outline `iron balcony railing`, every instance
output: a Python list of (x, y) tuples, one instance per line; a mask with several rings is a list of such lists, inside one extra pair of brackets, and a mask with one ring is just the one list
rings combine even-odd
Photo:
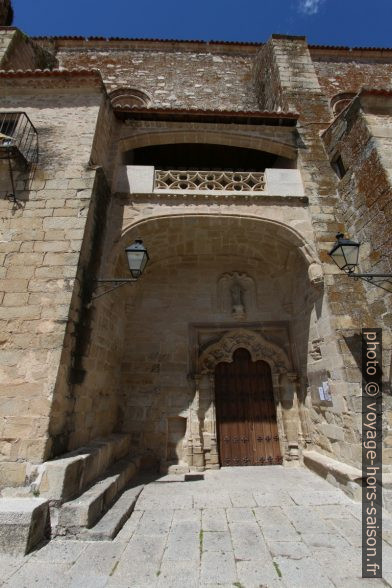
[(263, 192), (265, 189), (265, 174), (262, 172), (208, 171), (155, 170), (155, 190), (171, 191), (171, 190), (194, 191), (219, 191), (242, 192)]
[(0, 112), (0, 157), (10, 159), (21, 158), (27, 166), (38, 162), (38, 135), (36, 130), (30, 119), (25, 112)]

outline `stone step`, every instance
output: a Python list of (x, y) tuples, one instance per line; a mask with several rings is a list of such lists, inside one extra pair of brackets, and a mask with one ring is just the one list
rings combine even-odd
[(78, 535), (86, 529), (91, 527), (101, 518), (128, 483), (137, 470), (138, 466), (134, 459), (121, 459), (117, 463), (110, 467), (100, 479), (80, 496), (74, 500), (64, 503), (59, 510), (55, 534), (62, 535)]
[(137, 484), (139, 485), (126, 489), (118, 499), (96, 525), (92, 528), (87, 530), (86, 539), (95, 541), (112, 540), (118, 533), (132, 513), (138, 498), (144, 488), (144, 484)]
[(96, 479), (103, 474), (109, 465), (129, 454), (130, 444), (130, 434), (113, 434), (105, 438), (95, 440), (88, 445), (72, 452), (65, 454), (59, 458), (44, 463), (37, 467), (38, 473), (37, 479), (32, 485), (32, 490), (45, 498), (58, 505), (79, 495)]
[(0, 498), (0, 553), (4, 553), (12, 556), (19, 555), (24, 555), (28, 553), (40, 542), (44, 539), (49, 510), (49, 502), (39, 498)]

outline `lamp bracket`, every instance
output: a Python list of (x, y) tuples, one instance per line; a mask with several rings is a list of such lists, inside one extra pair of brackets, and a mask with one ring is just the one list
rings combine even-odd
[(99, 287), (108, 284), (113, 284), (112, 287), (98, 294), (93, 295), (90, 300), (94, 300), (120, 287), (126, 284), (135, 282), (138, 280), (135, 278), (115, 278), (113, 279), (100, 279), (94, 280), (94, 290)]
[[(348, 276), (357, 279), (361, 279), (366, 282), (374, 285), (392, 294), (392, 274), (367, 274), (351, 272), (346, 272)], [(380, 283), (386, 283), (390, 285), (390, 289), (385, 287)]]

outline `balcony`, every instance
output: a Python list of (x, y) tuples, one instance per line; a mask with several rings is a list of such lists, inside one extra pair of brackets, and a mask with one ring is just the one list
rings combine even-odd
[(167, 195), (184, 194), (226, 196), (271, 196), (304, 197), (304, 192), (302, 181), (299, 170), (291, 169), (267, 168), (264, 172), (180, 170), (162, 170), (156, 169), (152, 166), (132, 165), (118, 166), (113, 188), (115, 192), (131, 194), (156, 194)]
[(265, 174), (260, 172), (207, 171), (188, 171), (172, 170), (168, 171), (160, 170), (155, 170), (155, 181), (154, 192), (180, 190), (195, 192), (205, 191), (208, 192), (222, 191), (233, 192), (260, 192), (264, 191), (265, 185)]
[(33, 124), (25, 112), (0, 112), (0, 159), (17, 159), (27, 166), (38, 162), (38, 134)]

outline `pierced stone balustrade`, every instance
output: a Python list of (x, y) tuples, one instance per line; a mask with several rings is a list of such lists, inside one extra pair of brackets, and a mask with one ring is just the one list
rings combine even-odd
[(133, 194), (145, 194), (171, 196), (177, 196), (182, 194), (186, 197), (191, 194), (195, 195), (217, 197), (221, 196), (227, 198), (228, 196), (261, 197), (271, 196), (300, 197), (304, 196), (304, 190), (299, 170), (293, 169), (265, 168), (265, 172), (207, 171), (156, 170), (153, 166), (131, 165), (127, 166), (121, 165), (117, 169), (114, 179), (113, 186), (113, 192)]
[(265, 174), (261, 172), (245, 172), (223, 171), (187, 171), (173, 170), (167, 171), (159, 170), (155, 170), (155, 190), (165, 190), (200, 191), (263, 192), (265, 188)]

